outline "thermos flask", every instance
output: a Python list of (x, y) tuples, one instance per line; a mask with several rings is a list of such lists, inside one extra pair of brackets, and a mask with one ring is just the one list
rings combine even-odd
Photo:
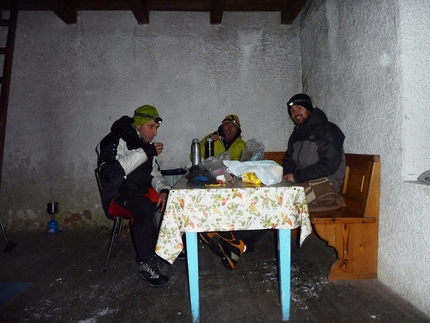
[(191, 147), (192, 164), (193, 168), (194, 166), (198, 166), (200, 163), (201, 158), (200, 151), (200, 147), (199, 140), (197, 139), (193, 139)]
[(214, 156), (214, 143), (212, 138), (210, 137), (208, 137), (205, 144), (205, 158), (212, 157)]

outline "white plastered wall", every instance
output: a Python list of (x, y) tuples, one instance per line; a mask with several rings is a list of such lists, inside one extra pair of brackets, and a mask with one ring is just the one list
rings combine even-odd
[(346, 136), (345, 147), (346, 152), (381, 155), (381, 187), (378, 278), (423, 311), (430, 315), (430, 279), (428, 273), (430, 258), (429, 212), (430, 208), (430, 186), (408, 182), (430, 167), (430, 149), (428, 145), (430, 111), (428, 107), (430, 96), (430, 66), (429, 62), (430, 42), (430, 2), (422, 0), (398, 1), (387, 0), (375, 1), (371, 0), (353, 1), (311, 1), (309, 7), (303, 12), (300, 33), (303, 74), (303, 89), (311, 95), (315, 104), (327, 112), (328, 117), (342, 128)]
[(60, 213), (56, 216), (61, 230), (94, 229), (107, 222), (103, 213), (94, 175), (96, 164), (95, 146), (110, 130), (112, 123), (123, 115), (132, 115), (134, 109), (143, 104), (151, 104), (157, 107), (164, 121), (155, 140), (165, 143), (165, 149), (158, 159), (162, 169), (178, 168), (186, 165), (189, 161), (192, 138), (201, 138), (216, 130), (226, 115), (237, 114), (241, 121), (244, 140), (255, 138), (263, 142), (267, 150), (285, 150), (287, 135), (293, 128), (285, 109), (287, 97), (301, 90), (301, 71), (298, 33), (299, 25), (282, 25), (278, 13), (224, 13), (222, 25), (209, 25), (209, 13), (151, 12), (150, 25), (138, 25), (131, 12), (80, 12), (77, 25), (67, 25), (51, 12), (19, 12), (7, 125), (1, 192), (2, 217), (9, 230), (45, 230), (49, 219), (46, 213), (46, 203), (52, 201), (60, 202)]

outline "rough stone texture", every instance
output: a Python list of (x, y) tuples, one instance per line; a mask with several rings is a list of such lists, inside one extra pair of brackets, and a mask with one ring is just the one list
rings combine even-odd
[(407, 182), (408, 179), (414, 179), (428, 167), (429, 151), (428, 140), (430, 128), (426, 124), (430, 116), (428, 107), (430, 82), (429, 77), (429, 19), (430, 3), (422, 1), (357, 1), (353, 3), (339, 1), (313, 1), (302, 15), (300, 39), (303, 71), (303, 88), (323, 110), (327, 112), (328, 117), (343, 129), (347, 138), (345, 144), (345, 152), (381, 154), (381, 188), (378, 278), (425, 312), (430, 313), (430, 283), (428, 272), (430, 239), (429, 232), (430, 186)]

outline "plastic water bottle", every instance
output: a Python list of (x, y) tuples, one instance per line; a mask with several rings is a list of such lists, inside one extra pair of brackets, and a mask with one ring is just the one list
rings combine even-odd
[(54, 218), (52, 215), (50, 222), (49, 220), (48, 225), (48, 232), (52, 234), (58, 233), (59, 229), (58, 227), (58, 223)]
[(199, 139), (193, 139), (191, 147), (192, 165), (193, 166), (198, 166), (200, 163), (201, 157), (200, 152), (200, 148)]
[(214, 156), (214, 143), (212, 138), (210, 137), (208, 137), (205, 144), (205, 158), (212, 157)]

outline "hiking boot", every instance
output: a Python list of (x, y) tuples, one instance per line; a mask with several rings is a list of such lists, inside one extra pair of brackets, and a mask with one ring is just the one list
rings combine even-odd
[(212, 252), (221, 257), (221, 263), (229, 270), (233, 270), (239, 260), (241, 255), (243, 254), (246, 249), (246, 245), (240, 240), (227, 241), (222, 237), (216, 234), (210, 241), (210, 245)]
[(210, 244), (210, 240), (217, 234), (214, 232), (203, 232), (199, 234), (200, 239), (205, 243), (209, 245)]
[(169, 281), (167, 276), (163, 274), (160, 268), (157, 257), (153, 256), (149, 261), (145, 263), (141, 262), (138, 263), (139, 267), (139, 275), (141, 279), (145, 280), (148, 285), (155, 288), (159, 287), (163, 287), (168, 285)]
[(221, 231), (220, 232), (216, 232), (216, 234), (222, 238), (224, 240), (230, 243), (230, 242), (234, 242), (236, 240), (234, 236), (233, 232), (229, 232)]
[(219, 236), (223, 239), (228, 242), (231, 242), (235, 240), (233, 233), (229, 232), (203, 232), (199, 234), (201, 240), (205, 243), (209, 245), (210, 245), (210, 241), (215, 235)]

